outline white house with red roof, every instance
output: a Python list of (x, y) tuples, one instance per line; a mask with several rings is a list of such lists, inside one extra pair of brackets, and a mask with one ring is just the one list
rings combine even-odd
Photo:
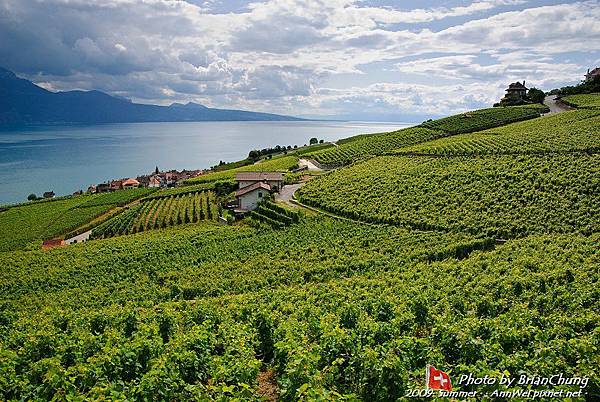
[(242, 172), (236, 174), (236, 178), (239, 188), (235, 194), (239, 210), (244, 211), (250, 211), (255, 209), (262, 200), (272, 192), (278, 192), (283, 186), (283, 174), (279, 172)]

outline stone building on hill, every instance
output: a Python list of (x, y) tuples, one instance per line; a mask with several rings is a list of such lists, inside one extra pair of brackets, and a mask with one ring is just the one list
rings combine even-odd
[(589, 68), (585, 76), (585, 82), (588, 82), (593, 80), (594, 78), (599, 77), (600, 77), (600, 69), (598, 66), (590, 71), (590, 69)]

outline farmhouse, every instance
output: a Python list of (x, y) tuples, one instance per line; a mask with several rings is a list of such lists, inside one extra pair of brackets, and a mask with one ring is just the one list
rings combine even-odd
[(506, 96), (515, 98), (518, 97), (522, 98), (526, 96), (528, 88), (526, 88), (525, 83), (525, 81), (522, 83), (519, 82), (511, 83), (506, 91), (507, 92)]
[(264, 199), (266, 195), (270, 194), (272, 187), (268, 184), (264, 182), (255, 182), (236, 191), (235, 195), (238, 202), (238, 206), (240, 210), (247, 211), (255, 210), (259, 203)]
[(55, 195), (56, 194), (52, 191), (47, 191), (49, 192), (44, 192), (43, 194), (43, 198), (53, 198)]
[(262, 182), (269, 185), (271, 191), (278, 192), (283, 186), (283, 174), (279, 172), (240, 172), (235, 175), (235, 179), (238, 183), (240, 189), (254, 184), (258, 182)]
[(272, 192), (278, 192), (283, 186), (283, 174), (279, 172), (242, 172), (236, 174), (235, 178), (238, 183), (238, 189), (235, 194), (239, 210), (244, 211), (254, 210), (265, 197)]

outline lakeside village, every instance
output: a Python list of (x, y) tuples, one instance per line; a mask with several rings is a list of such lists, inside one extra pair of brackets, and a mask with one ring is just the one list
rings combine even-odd
[[(79, 196), (85, 193), (92, 194), (108, 193), (139, 188), (171, 188), (181, 186), (184, 181), (197, 177), (227, 169), (232, 164), (243, 166), (261, 162), (279, 154), (284, 155), (301, 149), (296, 145), (281, 146), (277, 144), (275, 147), (256, 150), (251, 150), (247, 158), (239, 162), (228, 163), (221, 161), (216, 165), (208, 169), (188, 170), (179, 171), (175, 170), (161, 171), (157, 165), (152, 173), (135, 177), (110, 180), (97, 184), (93, 184), (88, 187), (86, 193), (82, 190), (75, 191), (71, 196)], [(283, 187), (284, 177), (282, 172), (243, 172), (236, 174), (235, 179), (238, 185), (238, 190), (235, 195), (239, 207), (238, 212), (242, 210), (246, 211), (253, 210), (257, 205), (261, 198), (267, 194), (277, 193)], [(43, 192), (43, 197), (38, 197), (33, 193), (28, 198), (29, 202), (39, 199), (51, 199), (57, 195), (53, 191)], [(315, 145), (324, 144), (324, 139), (310, 138), (309, 145), (305, 144), (302, 148)], [(308, 169), (308, 166), (299, 166), (292, 171), (297, 172)]]

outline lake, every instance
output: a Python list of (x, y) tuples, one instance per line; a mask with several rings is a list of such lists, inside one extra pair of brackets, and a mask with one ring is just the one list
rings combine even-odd
[(25, 201), (29, 194), (34, 193), (39, 196), (45, 191), (53, 191), (58, 195), (70, 194), (79, 189), (86, 190), (89, 185), (117, 178), (132, 177), (152, 172), (157, 165), (162, 170), (202, 169), (215, 165), (221, 160), (228, 162), (245, 158), (251, 149), (268, 147), (307, 144), (311, 137), (331, 141), (358, 134), (391, 131), (412, 125), (400, 123), (329, 122), (318, 121), (296, 121), (292, 122), (195, 122), (115, 124), (84, 126), (54, 126), (32, 127), (16, 130), (0, 130), (0, 204), (4, 204)]

